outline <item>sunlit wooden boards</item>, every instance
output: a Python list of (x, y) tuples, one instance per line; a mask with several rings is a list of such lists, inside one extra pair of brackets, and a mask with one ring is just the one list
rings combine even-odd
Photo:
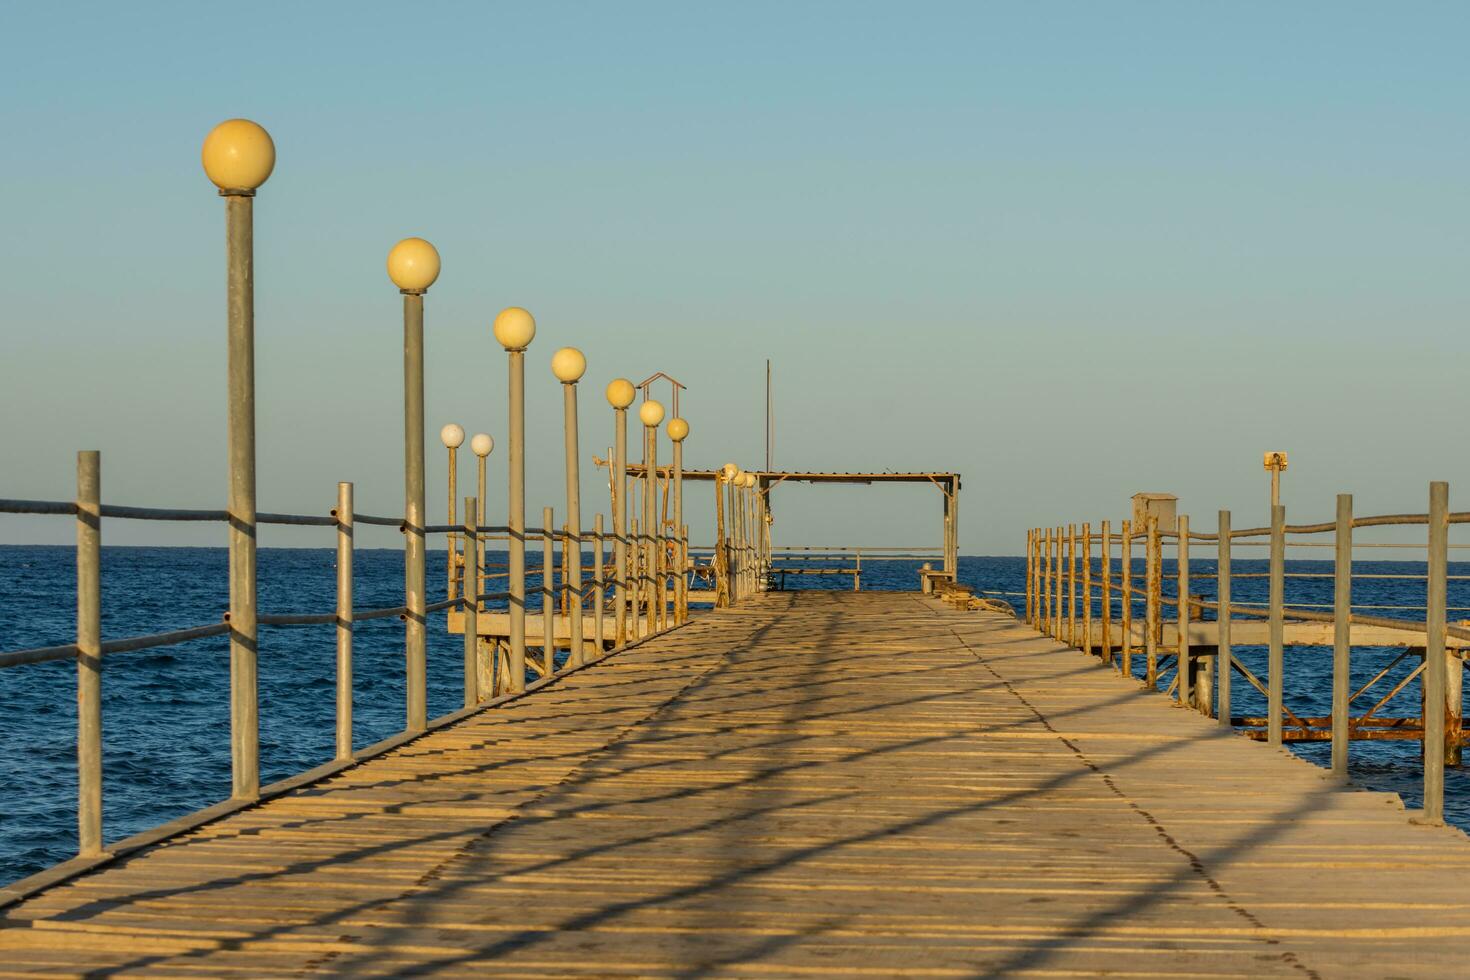
[(224, 820), (13, 908), (0, 931), (0, 974), (206, 976), (293, 974), (480, 976), (919, 976), (1035, 975), (1211, 976), (1458, 976), (1470, 961), (1470, 844), (1458, 831), (1413, 826), (1394, 796), (1340, 789), (1309, 764), (1227, 732), (998, 614), (949, 610), (934, 600), (896, 593), (781, 593), (709, 616), (520, 701), (486, 712), (317, 785)]

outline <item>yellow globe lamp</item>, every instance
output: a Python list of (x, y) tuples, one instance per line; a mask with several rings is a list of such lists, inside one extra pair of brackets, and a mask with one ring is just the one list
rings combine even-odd
[(272, 139), (265, 129), (251, 120), (237, 118), (224, 121), (212, 129), (203, 142), (201, 160), (207, 176), (225, 194), (249, 194), (266, 181), (272, 173), (275, 161), (275, 149)]
[(534, 319), (530, 312), (520, 307), (509, 307), (499, 313), (493, 322), (493, 333), (497, 341), (508, 351), (524, 351), (534, 339), (536, 328)]
[(658, 426), (663, 420), (665, 412), (662, 403), (651, 399), (646, 401), (640, 406), (638, 414), (640, 420), (646, 427), (653, 428)]
[(456, 423), (449, 423), (441, 428), (440, 437), (444, 446), (449, 449), (456, 449), (463, 444), (465, 437), (464, 429)]
[(390, 251), (387, 258), (387, 272), (391, 281), (404, 293), (424, 293), (436, 280), (442, 268), (439, 254), (433, 245), (422, 238), (412, 237), (401, 240)]
[(616, 378), (606, 386), (606, 396), (609, 403), (615, 409), (627, 409), (633, 402), (636, 396), (636, 389), (630, 381), (624, 378)]
[(733, 481), (740, 470), (737, 465), (733, 463), (726, 463), (721, 470), (721, 474), (724, 481), (728, 483)]
[(684, 418), (674, 417), (669, 420), (667, 426), (667, 433), (671, 441), (678, 443), (683, 441), (689, 433), (689, 424)]
[(551, 361), (551, 368), (555, 377), (564, 384), (570, 384), (578, 382), (585, 372), (586, 366), (586, 359), (581, 351), (573, 347), (564, 347), (555, 352)]
[(471, 438), (470, 443), (470, 447), (475, 455), (482, 458), (487, 457), (493, 451), (494, 445), (494, 440), (489, 434), (483, 433), (478, 433)]

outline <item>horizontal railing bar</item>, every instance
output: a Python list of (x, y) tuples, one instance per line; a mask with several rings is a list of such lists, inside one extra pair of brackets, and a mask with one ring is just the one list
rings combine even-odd
[(363, 524), (401, 528), (405, 522), (402, 517), (383, 517), (354, 513), (353, 518), (354, 524)]
[(324, 614), (259, 614), (258, 619), (259, 625), (272, 626), (286, 626), (336, 624), (338, 620), (337, 613), (326, 613)]
[(228, 511), (218, 510), (177, 509), (113, 505), (104, 503), (100, 507), (101, 516), (107, 518), (170, 521), (227, 521), (229, 517)]
[(326, 526), (335, 527), (338, 523), (337, 519), (333, 516), (265, 513), (257, 513), (257, 523), (283, 525)]
[(395, 607), (384, 607), (359, 611), (354, 609), (353, 614), (354, 622), (366, 621), (405, 615), (409, 612), (407, 605)]
[(67, 501), (28, 500), (22, 499), (0, 499), (0, 513), (31, 514), (50, 514), (74, 516), (77, 512), (75, 503)]
[(187, 642), (196, 639), (219, 635), (229, 632), (231, 626), (226, 621), (199, 627), (103, 642), (100, 650), (104, 654), (127, 652)]

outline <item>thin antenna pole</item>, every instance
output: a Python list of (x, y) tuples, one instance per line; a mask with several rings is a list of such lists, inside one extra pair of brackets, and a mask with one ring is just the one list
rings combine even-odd
[(772, 403), (771, 376), (771, 362), (769, 357), (766, 361), (766, 434), (765, 469), (767, 473), (771, 472), (771, 466), (773, 434)]

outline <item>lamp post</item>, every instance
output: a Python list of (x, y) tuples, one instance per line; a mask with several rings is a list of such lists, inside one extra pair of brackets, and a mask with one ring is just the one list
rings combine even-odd
[(675, 590), (676, 622), (681, 623), (687, 620), (687, 542), (683, 535), (682, 493), (683, 465), (682, 443), (689, 433), (689, 424), (684, 418), (674, 417), (668, 421), (666, 429), (672, 444), (673, 527), (677, 543), (677, 583)]
[(216, 126), (205, 138), (200, 156), (203, 168), (226, 201), (227, 273), (228, 442), (229, 479), (228, 508), (232, 795), (237, 799), (255, 799), (259, 796), (258, 635), (256, 564), (256, 520), (253, 268), (253, 199), (256, 189), (269, 178), (275, 163), (275, 147), (268, 133), (254, 121), (233, 118)]
[[(449, 423), (441, 428), (440, 438), (448, 453), (448, 466), (447, 483), (448, 491), (447, 524), (454, 525), (456, 518), (457, 462), (457, 450), (463, 444), (465, 437), (464, 429), (456, 423)], [(457, 535), (451, 531), (446, 536), (446, 571), (447, 577), (446, 598), (453, 599), (456, 595)], [(470, 591), (467, 585), (464, 591), (467, 596)]]
[(509, 417), (508, 560), (510, 639), (509, 692), (520, 693), (525, 689), (525, 569), (524, 476), (524, 352), (535, 336), (535, 320), (529, 312), (519, 307), (509, 307), (496, 316), (493, 327), (494, 336), (509, 354)]
[(618, 646), (626, 641), (628, 635), (626, 615), (629, 597), (628, 593), (630, 554), (628, 546), (627, 469), (627, 410), (636, 397), (636, 390), (630, 381), (624, 378), (616, 378), (606, 386), (605, 396), (614, 410), (615, 422), (615, 441), (612, 485), (615, 580), (615, 628)]
[(570, 593), (568, 606), (570, 647), (569, 654), (570, 667), (581, 666), (585, 661), (585, 648), (582, 630), (582, 601), (580, 514), (580, 491), (577, 401), (577, 384), (587, 368), (585, 356), (576, 348), (566, 347), (554, 353), (551, 363), (552, 372), (563, 386), (566, 485), (569, 533), (563, 544), (567, 561), (567, 571)]
[(406, 679), (406, 717), (408, 731), (423, 731), (426, 727), (426, 693), (425, 500), (423, 314), (423, 296), (440, 273), (440, 257), (432, 244), (420, 238), (406, 238), (395, 245), (387, 257), (387, 272), (404, 297), (405, 533)]
[(494, 439), (486, 433), (478, 433), (470, 438), (470, 448), (477, 458), (477, 487), (478, 491), (477, 504), (478, 509), (477, 518), (477, 524), (483, 527), (484, 523), (486, 469), (487, 457), (492, 453), (494, 446)]
[(654, 608), (658, 577), (657, 544), (659, 527), (655, 503), (657, 484), (657, 428), (662, 423), (665, 413), (662, 403), (649, 398), (640, 405), (639, 418), (644, 426), (644, 490), (643, 494), (644, 568), (646, 579), (644, 586), (644, 604), (648, 618), (648, 631), (652, 632), (656, 627)]
[[(482, 532), (485, 525), (485, 502), (487, 458), (493, 451), (495, 440), (487, 433), (476, 433), (470, 440), (470, 447), (477, 459), (477, 502), (476, 525)], [(476, 603), (479, 595), (484, 591), (478, 565), (474, 571)]]

